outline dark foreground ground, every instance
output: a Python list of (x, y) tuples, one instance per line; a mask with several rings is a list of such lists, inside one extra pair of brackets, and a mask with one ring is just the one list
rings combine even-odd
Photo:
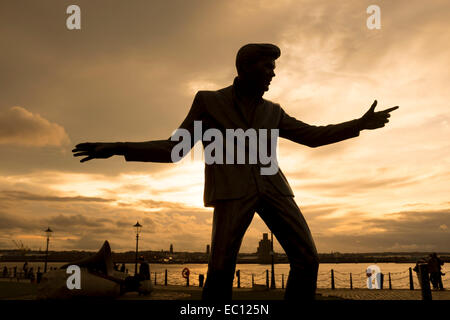
[[(392, 290), (346, 289), (317, 289), (316, 300), (421, 300), (421, 294), (420, 290), (408, 290), (404, 289)], [(171, 286), (166, 286), (156, 285), (154, 290), (150, 295), (146, 296), (131, 292), (120, 297), (116, 300), (201, 300), (201, 288), (195, 287)], [(0, 281), (0, 300), (36, 300), (37, 285), (28, 282), (4, 281)], [(256, 289), (245, 288), (237, 289), (236, 287), (233, 291), (233, 300), (282, 300), (284, 295), (284, 289), (279, 289), (270, 290), (263, 288)], [(450, 300), (450, 290), (444, 291), (432, 291), (433, 300)]]
[[(169, 286), (163, 286), (157, 285), (151, 294), (147, 296), (132, 292), (126, 294), (116, 299), (119, 300), (201, 300), (201, 288), (197, 287)], [(0, 300), (35, 300), (37, 292), (37, 285), (26, 282), (16, 282), (0, 281)], [(282, 300), (284, 295), (284, 289), (276, 289), (272, 290), (262, 289), (256, 290), (245, 288), (233, 290), (233, 300)], [(318, 293), (317, 299), (336, 300), (341, 298), (328, 297), (324, 297)]]

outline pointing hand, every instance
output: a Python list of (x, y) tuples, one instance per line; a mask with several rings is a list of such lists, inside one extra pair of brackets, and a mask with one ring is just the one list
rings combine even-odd
[(380, 111), (376, 112), (374, 110), (377, 104), (377, 100), (375, 100), (370, 108), (359, 120), (360, 130), (367, 129), (371, 130), (379, 128), (386, 126), (384, 125), (389, 122), (390, 112), (391, 112), (399, 108), (399, 106), (397, 106)]

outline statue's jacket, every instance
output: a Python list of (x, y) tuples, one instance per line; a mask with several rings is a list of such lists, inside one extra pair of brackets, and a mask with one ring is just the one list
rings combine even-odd
[[(229, 163), (225, 160), (226, 149), (226, 129), (241, 129), (245, 131), (252, 127), (258, 133), (262, 129), (267, 129), (267, 136), (270, 144), (270, 130), (278, 129), (279, 136), (310, 147), (316, 147), (333, 143), (358, 136), (360, 131), (357, 120), (324, 126), (309, 125), (290, 116), (276, 103), (261, 98), (259, 102), (254, 109), (253, 117), (249, 118), (242, 110), (243, 106), (236, 97), (236, 86), (232, 85), (216, 91), (201, 91), (197, 92), (189, 112), (179, 128), (188, 130), (191, 136), (191, 149), (196, 142), (194, 136), (194, 121), (200, 121), (203, 132), (209, 129), (217, 129), (222, 133), (224, 140), (223, 163), (205, 164), (205, 177), (204, 200), (205, 206), (213, 206), (219, 200), (239, 199), (247, 194), (251, 178), (266, 179), (273, 192), (282, 196), (294, 196), (286, 178), (279, 168), (275, 174), (261, 176), (261, 167), (269, 167), (258, 160), (256, 164), (249, 163), (249, 146), (245, 145), (246, 159), (245, 164)], [(164, 162), (172, 162), (172, 150), (180, 141), (170, 139), (164, 140), (157, 140), (144, 142), (136, 145), (125, 153), (125, 161)], [(202, 140), (203, 146), (207, 146), (211, 141)], [(234, 157), (238, 153), (235, 148)], [(233, 145), (237, 149), (237, 142)], [(272, 150), (268, 145), (268, 151)]]

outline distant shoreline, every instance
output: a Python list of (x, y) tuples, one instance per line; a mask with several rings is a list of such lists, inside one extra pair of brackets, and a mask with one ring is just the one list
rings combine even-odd
[[(431, 252), (400, 252), (370, 253), (319, 253), (319, 259), (320, 263), (334, 263), (338, 264), (345, 263), (415, 263), (420, 259), (428, 257)], [(200, 252), (180, 252), (158, 251), (143, 251), (138, 254), (144, 257), (149, 263), (166, 264), (203, 264), (208, 263), (208, 254)], [(22, 262), (38, 262), (42, 263), (46, 260), (45, 256), (42, 252), (30, 251), (23, 252), (12, 250), (0, 251), (0, 263)], [(52, 263), (65, 263), (82, 259), (96, 254), (96, 252), (84, 251), (49, 251), (47, 262)], [(255, 253), (240, 253), (237, 259), (237, 263), (242, 264), (271, 264), (271, 256), (259, 256)], [(135, 263), (136, 252), (129, 251), (127, 252), (112, 252), (112, 260), (116, 263), (120, 264), (125, 263)], [(275, 253), (275, 264), (282, 264), (289, 263), (287, 256), (283, 253)], [(450, 263), (450, 253), (438, 253), (442, 261), (446, 263)]]

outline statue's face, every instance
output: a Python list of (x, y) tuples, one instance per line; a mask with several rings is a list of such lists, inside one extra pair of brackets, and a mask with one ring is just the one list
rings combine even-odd
[(262, 58), (257, 62), (249, 66), (246, 68), (246, 72), (245, 79), (251, 83), (253, 87), (261, 91), (268, 91), (272, 79), (275, 75), (274, 71), (275, 67), (275, 60), (271, 58)]

